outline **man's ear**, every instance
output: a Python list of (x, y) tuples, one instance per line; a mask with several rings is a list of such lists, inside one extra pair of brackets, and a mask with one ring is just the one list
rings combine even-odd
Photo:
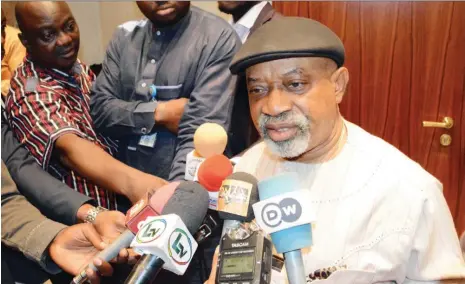
[(346, 67), (341, 67), (335, 71), (331, 76), (331, 80), (334, 84), (335, 88), (336, 101), (338, 104), (342, 101), (343, 97), (346, 92), (349, 80), (349, 73)]

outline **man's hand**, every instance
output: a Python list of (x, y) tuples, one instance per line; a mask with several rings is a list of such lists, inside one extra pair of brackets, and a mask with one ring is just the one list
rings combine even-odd
[(184, 109), (189, 99), (183, 98), (179, 98), (181, 99), (177, 99), (164, 102), (159, 102), (155, 111), (154, 117), (156, 122), (161, 124), (165, 126), (168, 130), (177, 135), (178, 131), (179, 123), (184, 112)]
[[(79, 224), (63, 229), (54, 239), (49, 248), (49, 254), (52, 260), (62, 269), (69, 274), (76, 275), (86, 266), (99, 251), (104, 249), (107, 245), (95, 229), (93, 225), (88, 223), (84, 224)], [(111, 265), (105, 262), (100, 265), (99, 269), (101, 268), (100, 274), (106, 276), (111, 275), (113, 271), (112, 270)]]
[[(89, 279), (93, 284), (99, 283), (99, 276), (109, 276), (114, 272), (110, 264), (100, 259), (93, 259), (99, 251), (104, 249), (110, 243), (116, 239), (125, 229), (125, 215), (117, 211), (104, 211), (97, 215), (94, 225), (88, 223), (75, 225), (67, 228), (60, 232), (49, 247), (50, 258), (61, 268), (69, 274), (76, 275), (92, 261), (99, 270), (98, 274), (90, 269), (86, 271)], [(110, 262), (135, 264), (139, 256), (129, 249), (122, 249), (117, 257)]]
[(204, 284), (215, 284), (215, 282), (217, 267), (218, 261), (219, 247), (217, 247), (214, 254), (212, 262), (212, 269), (209, 278)]
[[(111, 243), (118, 237), (126, 230), (125, 221), (125, 215), (118, 211), (103, 211), (98, 214), (94, 223), (94, 227), (102, 238), (105, 243)], [(120, 263), (124, 263), (135, 264), (140, 256), (130, 249), (122, 249), (116, 259), (114, 259), (110, 262)]]
[(126, 229), (125, 224), (125, 215), (118, 211), (104, 211), (99, 213), (96, 217), (94, 224), (95, 229), (106, 243), (111, 243)]

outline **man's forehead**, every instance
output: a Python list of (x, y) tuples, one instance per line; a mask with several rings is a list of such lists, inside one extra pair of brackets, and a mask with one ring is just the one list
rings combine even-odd
[(23, 25), (33, 28), (39, 28), (42, 26), (52, 25), (63, 21), (72, 16), (69, 8), (66, 3), (60, 2), (29, 2), (20, 8), (20, 12), (23, 19), (25, 19)]

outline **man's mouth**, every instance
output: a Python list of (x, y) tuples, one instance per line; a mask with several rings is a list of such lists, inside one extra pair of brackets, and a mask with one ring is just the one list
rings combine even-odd
[(278, 142), (284, 141), (288, 140), (292, 138), (296, 135), (298, 131), (298, 127), (296, 125), (292, 124), (269, 124), (265, 126), (267, 134), (273, 141)]
[(156, 13), (161, 16), (165, 16), (174, 12), (175, 10), (174, 8), (170, 6), (165, 6), (167, 7), (161, 7), (157, 9)]
[(73, 48), (69, 48), (59, 53), (59, 57), (66, 58), (66, 59), (70, 58), (74, 56), (76, 52), (74, 48), (72, 47)]
[(172, 4), (166, 1), (159, 1), (161, 2), (156, 2), (158, 5), (155, 10), (158, 15), (164, 16), (174, 12), (175, 10)]

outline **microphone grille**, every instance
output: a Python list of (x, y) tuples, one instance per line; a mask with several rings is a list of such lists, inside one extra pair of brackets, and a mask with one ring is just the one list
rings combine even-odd
[(209, 198), (208, 192), (200, 185), (198, 183), (190, 181), (183, 181), (178, 186), (173, 195), (163, 209), (162, 213), (163, 215), (170, 214), (175, 214), (180, 217), (192, 235), (198, 230), (208, 210)]

